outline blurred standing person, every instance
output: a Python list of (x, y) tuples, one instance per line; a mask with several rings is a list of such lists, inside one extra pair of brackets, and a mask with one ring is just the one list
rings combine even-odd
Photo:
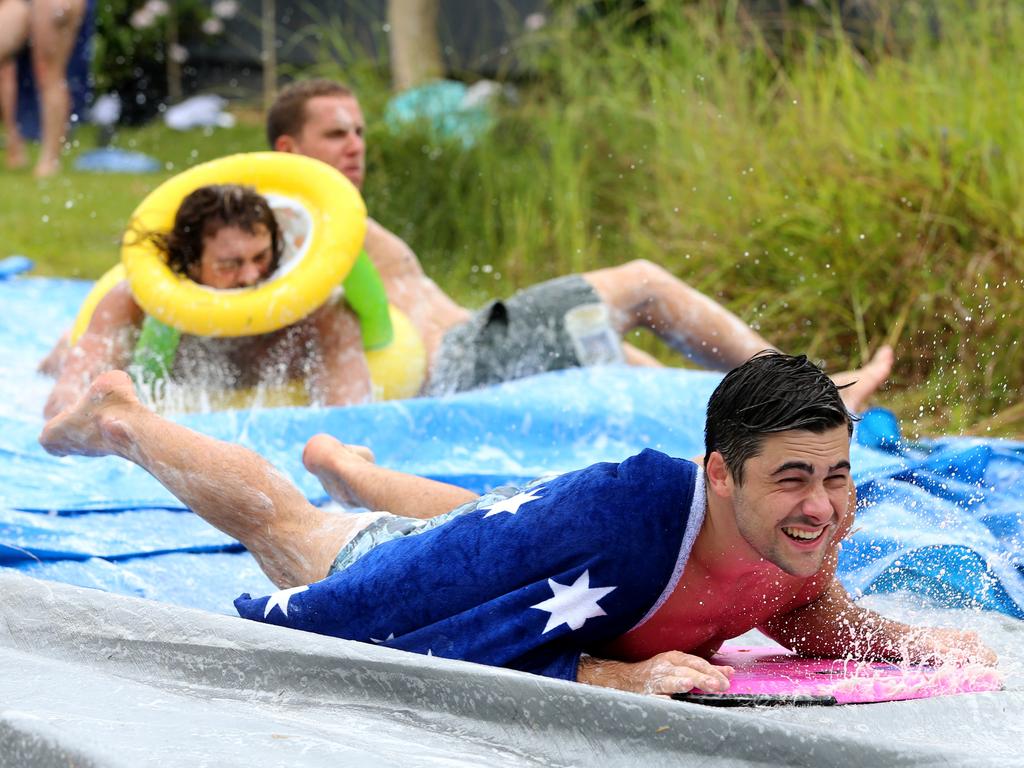
[(27, 43), (31, 42), (31, 60), (39, 99), (42, 135), (40, 152), (34, 171), (35, 177), (42, 178), (54, 175), (60, 170), (59, 155), (65, 137), (70, 110), (70, 98), (67, 81), (67, 68), (86, 9), (88, 0), (0, 0), (0, 108), (3, 112), (8, 167), (25, 165), (27, 158), (16, 120), (17, 86), (15, 74), (14, 57)]
[(2, 118), (5, 143), (5, 164), (8, 169), (22, 168), (28, 161), (24, 143), (17, 126), (17, 81), (14, 57), (24, 41), (19, 39), (18, 30), (27, 29), (29, 16), (29, 4), (24, 0), (0, 0), (0, 114)]

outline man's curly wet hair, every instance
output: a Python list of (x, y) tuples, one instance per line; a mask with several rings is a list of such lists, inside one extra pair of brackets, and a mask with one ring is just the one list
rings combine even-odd
[(277, 221), (267, 200), (254, 189), (247, 186), (226, 184), (200, 187), (185, 197), (178, 208), (172, 230), (167, 233), (156, 233), (148, 236), (164, 255), (170, 268), (178, 274), (189, 276), (193, 267), (201, 262), (204, 238), (213, 236), (225, 226), (233, 226), (251, 234), (260, 226), (265, 227), (271, 238), (272, 261), (270, 267), (271, 273), (277, 268), (283, 248), (283, 242)]
[(705, 464), (715, 450), (721, 454), (728, 470), (738, 484), (742, 484), (744, 463), (759, 454), (764, 438), (770, 434), (791, 430), (806, 430), (817, 434), (845, 424), (851, 436), (855, 418), (847, 409), (834, 382), (817, 366), (810, 362), (804, 355), (792, 356), (773, 351), (763, 351), (728, 373), (715, 390), (708, 403), (705, 431)]

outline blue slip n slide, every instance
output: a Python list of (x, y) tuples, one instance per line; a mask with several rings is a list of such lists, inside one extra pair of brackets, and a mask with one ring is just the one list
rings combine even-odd
[[(2, 365), (0, 397), (0, 565), (42, 578), (226, 613), (239, 592), (266, 594), (272, 587), (240, 546), (187, 511), (145, 472), (119, 459), (58, 459), (45, 454), (36, 442), (50, 380), (34, 373), (35, 365), (72, 318), (89, 285), (84, 282), (15, 277), (0, 281)], [(702, 454), (703, 406), (719, 378), (716, 374), (670, 369), (605, 368), (557, 372), (443, 400), (429, 398), (345, 408), (299, 408), (228, 412), (180, 417), (182, 422), (202, 432), (251, 447), (292, 478), (312, 501), (326, 501), (322, 488), (301, 466), (301, 448), (318, 431), (371, 446), (382, 464), (480, 490), (602, 460), (618, 461), (648, 446), (684, 458)], [(860, 503), (856, 531), (841, 553), (840, 578), (852, 592), (865, 594), (909, 590), (945, 606), (982, 608), (1024, 619), (1024, 443), (951, 437), (909, 447), (900, 442), (897, 425), (882, 412), (870, 413), (856, 435), (852, 456)]]

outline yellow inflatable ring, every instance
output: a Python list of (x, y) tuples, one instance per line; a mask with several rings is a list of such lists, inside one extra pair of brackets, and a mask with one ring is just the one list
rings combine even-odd
[[(361, 250), (366, 230), (366, 208), (358, 191), (343, 175), (324, 163), (304, 156), (279, 152), (243, 153), (200, 164), (167, 180), (148, 195), (136, 209), (122, 241), (122, 260), (135, 300), (147, 314), (180, 331), (197, 336), (232, 337), (266, 334), (299, 321), (324, 303), (352, 265)], [(299, 203), (313, 222), (303, 253), (267, 280), (251, 288), (220, 290), (208, 288), (170, 270), (157, 248), (144, 234), (170, 231), (182, 198), (201, 186), (223, 183), (251, 185), (264, 196), (280, 196)]]
[(70, 333), (70, 344), (74, 345), (85, 332), (90, 322), (96, 307), (105, 295), (119, 283), (125, 280), (127, 276), (123, 265), (118, 263), (97, 280), (86, 296), (77, 314)]
[(427, 359), (425, 347), (419, 333), (408, 317), (393, 305), (388, 306), (394, 335), (391, 343), (380, 349), (366, 350), (365, 354), (374, 390), (374, 400), (404, 399), (417, 396), (427, 371)]

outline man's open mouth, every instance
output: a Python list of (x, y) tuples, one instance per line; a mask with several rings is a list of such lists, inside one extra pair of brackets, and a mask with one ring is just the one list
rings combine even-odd
[(820, 538), (826, 529), (824, 527), (813, 531), (809, 531), (790, 527), (782, 527), (783, 533), (793, 540), (801, 542), (809, 542), (814, 541)]

